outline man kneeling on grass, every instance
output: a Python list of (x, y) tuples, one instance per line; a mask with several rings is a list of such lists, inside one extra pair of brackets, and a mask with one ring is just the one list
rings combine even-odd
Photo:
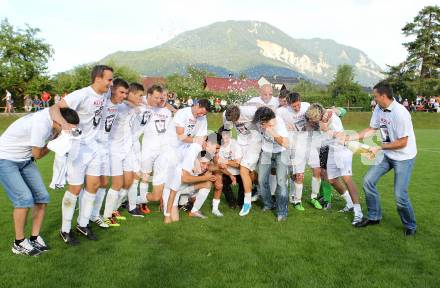
[[(52, 120), (49, 114), (48, 108), (39, 112), (22, 117), (9, 126), (9, 127), (0, 138), (0, 181), (14, 207), (13, 215), (15, 230), (15, 240), (12, 246), (12, 252), (16, 254), (20, 254), (32, 256), (36, 256), (49, 249), (42, 237), (39, 234), (42, 224), (47, 203), (49, 203), (49, 194), (46, 189), (40, 174), (33, 160), (40, 159), (49, 153), (49, 151), (46, 145), (47, 141), (56, 138), (62, 129), (60, 124)], [(72, 128), (79, 123), (79, 118), (77, 113), (73, 110), (69, 108), (60, 109), (61, 115)], [(33, 219), (31, 236), (29, 240), (24, 238), (24, 230), (29, 208), (33, 208)]]
[(209, 169), (212, 163), (212, 159), (217, 147), (217, 142), (216, 137), (208, 137), (208, 141), (203, 144), (203, 147), (196, 143), (191, 144), (186, 151), (182, 162), (178, 165), (174, 171), (170, 171), (169, 180), (166, 185), (163, 196), (164, 210), (164, 222), (167, 223), (179, 221), (178, 204), (180, 196), (187, 194), (196, 199), (188, 216), (192, 217), (206, 219), (200, 210), (204, 203), (211, 189), (213, 183), (218, 179)]

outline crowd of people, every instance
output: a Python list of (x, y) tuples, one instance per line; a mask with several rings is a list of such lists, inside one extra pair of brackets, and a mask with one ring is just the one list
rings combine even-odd
[[(12, 253), (36, 256), (50, 249), (40, 234), (45, 209), (50, 197), (34, 162), (52, 150), (56, 153), (51, 188), (60, 188), (67, 184), (61, 204), (61, 216), (60, 239), (70, 245), (79, 245), (77, 234), (89, 240), (98, 240), (91, 223), (104, 229), (120, 226), (126, 218), (121, 212), (126, 208), (129, 216), (143, 218), (150, 213), (147, 203), (158, 202), (163, 212), (163, 223), (178, 222), (181, 214), (200, 219), (209, 218), (202, 211), (209, 194), (213, 190), (211, 213), (216, 217), (224, 216), (219, 206), (222, 193), (229, 207), (239, 207), (239, 216), (247, 217), (258, 198), (263, 212), (274, 213), (276, 222), (287, 221), (290, 206), (299, 213), (309, 207), (320, 210), (331, 209), (333, 187), (346, 202), (340, 213), (353, 213), (351, 224), (358, 228), (380, 223), (382, 217), (376, 184), (379, 178), (392, 169), (396, 171), (394, 192), (405, 235), (412, 236), (416, 231), (416, 224), (407, 189), (416, 153), (415, 137), (409, 112), (393, 98), (392, 90), (387, 83), (379, 83), (374, 88), (374, 96), (377, 103), (369, 127), (357, 134), (345, 133), (341, 119), (347, 111), (336, 107), (326, 109), (320, 104), (303, 102), (299, 93), (285, 90), (276, 98), (270, 85), (260, 86), (260, 95), (245, 103), (228, 105), (224, 111), (222, 124), (210, 133), (208, 129), (207, 114), (211, 109), (210, 99), (199, 99), (186, 107), (177, 110), (170, 102), (168, 91), (160, 85), (154, 85), (145, 90), (141, 84), (113, 78), (113, 68), (103, 65), (96, 65), (91, 74), (92, 84), (67, 95), (54, 105), (21, 118), (13, 123), (0, 138), (0, 181), (14, 207), (15, 240), (12, 245)], [(371, 166), (363, 181), (368, 215), (364, 217), (359, 199), (359, 192), (352, 176), (353, 143), (371, 135), (379, 130), (383, 145), (370, 147), (364, 152), (374, 158), (383, 150), (384, 156), (379, 162)], [(310, 167), (312, 173), (310, 198), (303, 202), (304, 171)], [(33, 208), (31, 237), (26, 239), (24, 232), (27, 214)], [(78, 203), (79, 208), (76, 225), (73, 229), (73, 217)], [(233, 185), (238, 185), (238, 195), (234, 193)], [(237, 139), (233, 139), (231, 131), (236, 130)]]

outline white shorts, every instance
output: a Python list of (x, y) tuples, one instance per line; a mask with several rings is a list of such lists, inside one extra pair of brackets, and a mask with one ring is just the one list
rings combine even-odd
[(307, 165), (312, 168), (319, 168), (320, 166), (319, 151), (315, 149), (303, 150), (299, 150), (293, 149), (295, 150), (289, 150), (289, 156), (293, 172), (296, 174), (304, 173), (306, 165)]
[(84, 181), (86, 175), (95, 176), (101, 176), (102, 174), (101, 160), (102, 158), (96, 150), (92, 150), (85, 145), (81, 145), (77, 154), (74, 156), (69, 155), (67, 159), (67, 180), (68, 184), (73, 185), (83, 185)]
[(260, 156), (262, 144), (260, 140), (256, 139), (257, 140), (246, 145), (239, 145), (242, 151), (241, 151), (243, 156), (240, 162), (241, 166), (245, 167), (251, 171), (255, 171), (257, 166), (258, 161)]
[(124, 171), (134, 171), (133, 167), (134, 167), (134, 158), (132, 153), (123, 154), (121, 153), (112, 153), (110, 157), (111, 161), (111, 176), (122, 176)]
[(139, 141), (135, 141), (133, 144), (133, 145), (130, 152), (133, 162), (133, 171), (136, 173), (140, 173), (141, 171), (141, 148), (140, 143)]
[(335, 151), (333, 147), (330, 147), (329, 152), (327, 163), (327, 171), (328, 179), (334, 179), (343, 176), (352, 176), (352, 159), (353, 153), (345, 147), (340, 147)]

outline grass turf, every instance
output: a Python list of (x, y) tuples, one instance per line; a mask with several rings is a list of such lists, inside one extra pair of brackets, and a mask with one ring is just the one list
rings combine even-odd
[[(220, 206), (226, 217), (216, 218), (210, 214), (211, 201), (207, 200), (202, 210), (210, 218), (204, 221), (187, 217), (181, 213), (181, 222), (164, 226), (156, 203), (149, 206), (154, 212), (143, 219), (129, 217), (120, 227), (106, 231), (95, 228), (100, 241), (93, 242), (82, 239), (80, 247), (68, 247), (59, 238), (62, 191), (50, 190), (52, 200), (48, 208), (41, 234), (53, 249), (37, 258), (12, 255), (10, 249), (13, 238), (13, 227), (11, 219), (12, 206), (0, 186), (0, 202), (0, 287), (232, 287), (438, 287), (440, 279), (440, 263), (437, 258), (440, 253), (440, 228), (438, 221), (440, 214), (436, 198), (440, 182), (438, 178), (440, 158), (439, 133), (440, 123), (438, 115), (421, 113), (413, 115), (419, 152), (410, 185), (410, 195), (418, 222), (418, 234), (413, 238), (407, 239), (402, 236), (402, 226), (396, 212), (393, 191), (393, 172), (382, 178), (378, 186), (382, 196), (383, 219), (381, 225), (359, 229), (351, 228), (351, 215), (340, 214), (336, 211), (343, 206), (343, 201), (336, 197), (332, 211), (317, 211), (305, 203), (306, 212), (301, 213), (289, 207), (288, 222), (276, 223), (273, 213), (263, 213), (255, 206), (248, 217), (240, 218), (237, 210), (228, 209), (223, 202)], [(347, 129), (359, 129), (368, 126), (370, 113), (358, 113), (350, 112), (343, 121)], [(37, 162), (45, 182), (50, 183), (53, 154)], [(354, 178), (360, 190), (363, 176), (368, 168), (361, 164), (359, 157), (355, 157), (353, 164)], [(16, 118), (12, 117), (0, 117), (0, 134)], [(214, 130), (219, 126), (220, 118), (218, 114), (209, 116), (210, 128)], [(304, 200), (310, 192), (310, 174), (307, 174)], [(360, 192), (363, 209), (366, 214), (364, 194)], [(26, 229), (30, 234), (30, 224)]]

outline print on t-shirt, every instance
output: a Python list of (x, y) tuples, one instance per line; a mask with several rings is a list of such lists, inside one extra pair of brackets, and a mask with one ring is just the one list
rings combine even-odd
[(247, 123), (236, 123), (236, 128), (237, 132), (241, 134), (242, 135), (249, 135), (250, 133), (250, 132), (246, 126), (245, 124)]
[(157, 133), (162, 133), (166, 132), (165, 121), (164, 119), (159, 119), (155, 120), (155, 125)]
[(382, 124), (381, 126), (380, 124), (380, 131), (383, 144), (384, 143), (389, 143), (391, 142), (389, 134), (389, 131), (387, 126)]
[(149, 119), (150, 119), (152, 114), (151, 110), (145, 110), (147, 111), (143, 112), (142, 116), (141, 125), (144, 126), (147, 122), (148, 124)]
[(193, 131), (195, 127), (195, 124), (187, 124), (185, 129), (185, 133), (187, 136), (191, 136)]
[(105, 124), (105, 130), (106, 132), (110, 132), (114, 121), (116, 117), (114, 116), (116, 115), (110, 115), (106, 117)]
[(103, 106), (101, 106), (94, 112), (95, 116), (93, 118), (93, 126), (96, 127), (99, 125), (100, 121), (102, 116)]

